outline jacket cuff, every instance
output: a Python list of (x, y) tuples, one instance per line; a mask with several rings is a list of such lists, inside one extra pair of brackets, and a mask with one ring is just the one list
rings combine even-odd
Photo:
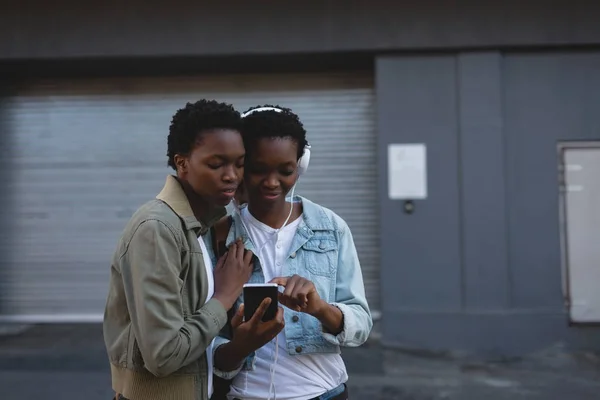
[(344, 346), (348, 340), (353, 338), (356, 332), (356, 328), (357, 324), (356, 319), (350, 307), (344, 304), (340, 303), (329, 303), (338, 308), (342, 312), (343, 316), (343, 329), (339, 334), (335, 335), (325, 331), (323, 327), (322, 334), (325, 340), (330, 343), (340, 346)]
[(215, 299), (209, 299), (209, 301), (204, 304), (201, 308), (201, 310), (211, 316), (213, 321), (219, 330), (226, 325), (228, 317), (227, 315), (227, 311), (224, 307), (221, 302)]

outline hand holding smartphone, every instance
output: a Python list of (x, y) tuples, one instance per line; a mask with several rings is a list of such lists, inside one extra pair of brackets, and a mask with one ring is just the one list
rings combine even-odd
[(249, 321), (252, 317), (263, 300), (267, 297), (271, 299), (271, 303), (269, 305), (262, 318), (262, 321), (265, 322), (274, 319), (277, 313), (278, 307), (278, 297), (279, 291), (277, 283), (253, 283), (243, 285), (244, 309), (244, 320)]
[[(233, 337), (229, 347), (224, 345), (220, 349), (231, 349), (237, 359), (235, 365), (231, 364), (231, 368), (236, 368), (243, 359), (248, 355), (273, 340), (283, 329), (285, 325), (283, 309), (279, 305), (278, 299), (279, 295), (279, 286), (274, 283), (259, 284), (247, 284), (243, 286), (244, 304), (236, 313), (232, 318), (231, 323), (233, 330)], [(265, 301), (268, 297), (269, 301)]]

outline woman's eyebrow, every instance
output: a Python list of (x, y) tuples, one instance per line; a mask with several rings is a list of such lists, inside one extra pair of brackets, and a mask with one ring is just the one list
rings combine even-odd
[(235, 158), (237, 160), (242, 159), (246, 156), (244, 155), (239, 156), (235, 157), (232, 157), (225, 154), (213, 154), (208, 157), (209, 158), (217, 158), (223, 161), (227, 161), (227, 160)]

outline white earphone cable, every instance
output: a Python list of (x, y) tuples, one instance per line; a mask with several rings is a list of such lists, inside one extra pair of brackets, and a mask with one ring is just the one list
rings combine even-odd
[(276, 392), (275, 377), (275, 371), (278, 359), (278, 355), (279, 349), (278, 341), (279, 335), (277, 335), (275, 339), (275, 352), (273, 361), (270, 368), (270, 383), (269, 387), (268, 400), (271, 400), (271, 391), (273, 394), (273, 400), (277, 400)]
[[(275, 338), (275, 349), (273, 359), (270, 368), (270, 382), (269, 387), (268, 400), (271, 400), (271, 395), (273, 395), (273, 400), (277, 400), (275, 380), (275, 372), (278, 360), (279, 346), (278, 342), (279, 340), (279, 334)], [(291, 189), (290, 202), (290, 209), (286, 219), (280, 228), (275, 230), (271, 236), (257, 249), (255, 254), (260, 260), (260, 255), (265, 246), (274, 238), (277, 237), (281, 229), (285, 227), (289, 221), (293, 213), (294, 207), (294, 194), (297, 181)], [(234, 198), (233, 200), (234, 210), (238, 213), (241, 222), (250, 240), (256, 245), (250, 236), (250, 232), (244, 220), (245, 219), (241, 211), (241, 207)], [(268, 108), (259, 109), (253, 110), (245, 115), (246, 116), (256, 111), (264, 111)], [(247, 391), (248, 377), (246, 373), (245, 386), (245, 391)], [(273, 111), (282, 112), (278, 109), (269, 109)], [(310, 149), (310, 145), (306, 146)]]
[[(269, 387), (268, 400), (271, 400), (271, 395), (273, 395), (273, 400), (277, 400), (276, 393), (275, 376), (275, 372), (278, 359), (279, 345), (278, 343), (279, 335), (275, 336), (275, 348), (273, 360), (270, 367), (270, 382)], [(260, 258), (260, 254), (267, 244), (273, 240), (271, 239), (278, 235), (280, 230), (286, 226), (293, 213), (294, 207), (294, 200), (295, 183), (291, 191), (290, 211), (289, 212), (286, 219), (280, 228), (275, 230), (269, 239), (265, 240), (256, 253), (256, 256)], [(249, 236), (250, 232), (245, 224), (244, 217), (237, 202), (233, 199), (235, 211), (239, 214), (241, 223)], [(245, 385), (247, 389), (247, 377), (246, 375)]]

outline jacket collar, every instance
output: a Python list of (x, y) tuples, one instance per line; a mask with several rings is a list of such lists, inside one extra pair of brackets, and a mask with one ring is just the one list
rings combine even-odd
[(199, 235), (204, 235), (212, 225), (226, 214), (225, 208), (219, 207), (215, 209), (200, 221), (195, 217), (188, 199), (181, 185), (175, 176), (168, 175), (165, 184), (161, 192), (155, 197), (168, 205), (182, 220), (186, 230), (197, 230)]
[(303, 218), (307, 228), (313, 231), (332, 231), (336, 229), (335, 225), (325, 211), (323, 207), (301, 196), (294, 196), (294, 201), (297, 202), (301, 201), (303, 205)]
[[(323, 208), (323, 207), (301, 196), (294, 196), (293, 202), (301, 202), (303, 206), (302, 220), (296, 233), (307, 238), (313, 235), (315, 231), (334, 231), (336, 227)], [(249, 239), (248, 234), (243, 223), (242, 223), (240, 214), (236, 211), (233, 211), (232, 216), (234, 223), (234, 229), (230, 230), (225, 244), (228, 246), (239, 236), (246, 245), (249, 250), (255, 250)], [(244, 205), (242, 208), (248, 206)]]

